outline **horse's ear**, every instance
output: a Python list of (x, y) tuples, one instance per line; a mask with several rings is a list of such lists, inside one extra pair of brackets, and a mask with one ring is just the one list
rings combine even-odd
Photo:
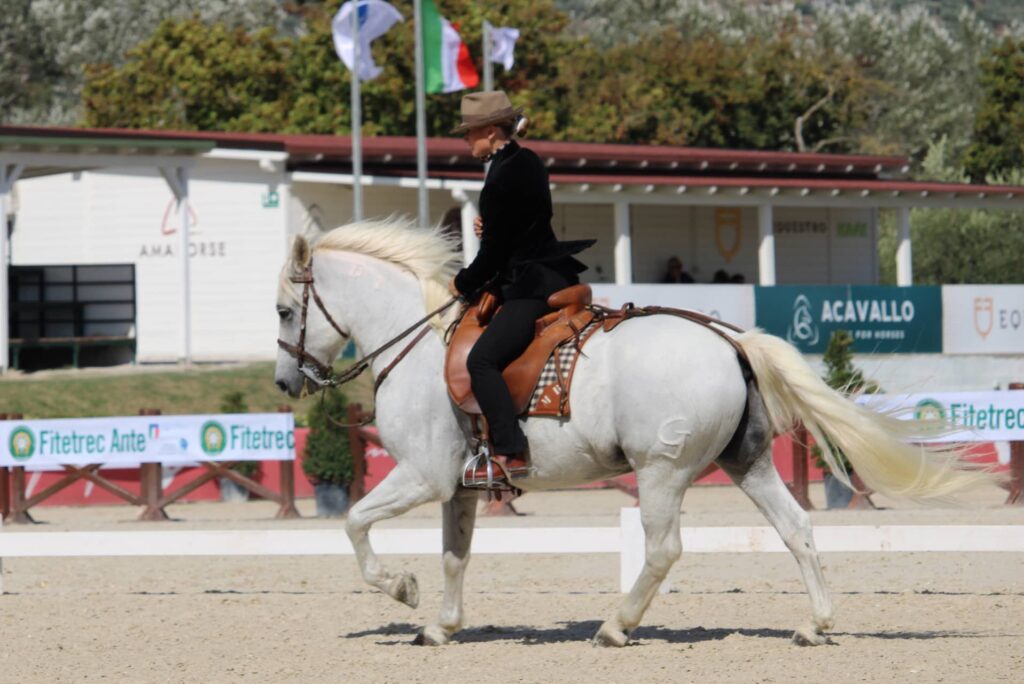
[(291, 257), (293, 265), (298, 271), (306, 268), (310, 262), (311, 258), (311, 249), (307, 240), (301, 235), (297, 235), (293, 240)]

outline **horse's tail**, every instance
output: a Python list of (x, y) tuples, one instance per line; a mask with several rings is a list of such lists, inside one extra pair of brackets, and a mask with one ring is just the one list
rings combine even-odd
[(833, 474), (849, 485), (848, 475), (835, 456), (838, 451), (848, 458), (854, 470), (868, 487), (888, 495), (918, 500), (949, 500), (959, 493), (977, 486), (995, 482), (997, 478), (989, 471), (963, 460), (966, 448), (956, 446), (934, 447), (908, 443), (908, 439), (922, 441), (941, 432), (941, 427), (930, 421), (904, 420), (870, 410), (851, 401), (825, 384), (792, 345), (777, 337), (755, 330), (738, 335), (737, 340), (748, 358), (776, 433), (782, 434), (801, 421), (813, 436)]

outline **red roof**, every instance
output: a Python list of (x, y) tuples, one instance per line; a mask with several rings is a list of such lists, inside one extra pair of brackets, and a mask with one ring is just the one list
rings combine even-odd
[[(602, 144), (530, 140), (527, 144), (553, 168), (572, 167), (606, 171), (610, 169), (664, 171), (751, 172), (759, 174), (842, 175), (876, 175), (882, 173), (906, 173), (908, 161), (905, 157), (712, 149), (669, 146)], [(300, 164), (334, 162), (350, 163), (351, 141), (350, 136), (178, 131), (10, 126), (0, 126), (0, 135), (22, 135), (60, 137), (96, 137), (213, 140), (219, 147), (280, 150), (287, 152), (294, 162)], [(364, 162), (368, 164), (406, 164), (416, 159), (416, 140), (412, 137), (375, 136), (362, 139)], [(432, 165), (458, 165), (475, 164), (462, 140), (454, 137), (427, 139), (428, 162)]]

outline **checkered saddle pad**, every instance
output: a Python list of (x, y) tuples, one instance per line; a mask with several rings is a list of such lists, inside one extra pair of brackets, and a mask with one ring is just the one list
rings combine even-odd
[(542, 371), (531, 398), (527, 415), (532, 416), (568, 416), (570, 412), (569, 401), (571, 382), (576, 365), (583, 346), (601, 325), (601, 321), (595, 319), (583, 329), (579, 336), (579, 349), (574, 338), (568, 340), (557, 347), (548, 359)]

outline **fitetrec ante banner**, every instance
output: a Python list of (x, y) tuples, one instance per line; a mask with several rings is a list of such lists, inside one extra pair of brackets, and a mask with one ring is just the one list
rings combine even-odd
[(876, 411), (894, 411), (898, 417), (908, 419), (939, 419), (953, 426), (963, 426), (963, 430), (927, 440), (931, 442), (965, 442), (1024, 441), (1024, 390), (1007, 391), (961, 392), (946, 393), (890, 395), (861, 395), (856, 401)]
[(0, 421), (0, 466), (37, 467), (102, 463), (111, 466), (134, 466), (147, 462), (158, 462), (168, 465), (194, 464), (198, 461), (274, 460), (295, 460), (294, 418), (291, 413), (235, 414), (117, 417), (45, 420)]
[(792, 343), (805, 353), (823, 354), (833, 332), (842, 329), (850, 333), (854, 340), (854, 351), (861, 353), (938, 353), (942, 351), (942, 301), (941, 288), (937, 286), (909, 287), (863, 286), (772, 286), (755, 288), (756, 322), (759, 327)]

